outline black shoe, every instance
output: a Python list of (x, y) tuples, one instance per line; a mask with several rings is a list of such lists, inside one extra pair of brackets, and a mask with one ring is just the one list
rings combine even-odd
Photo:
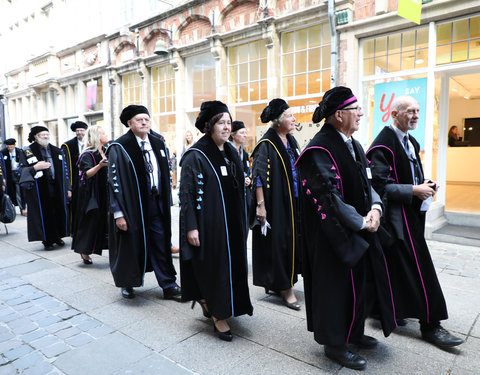
[(123, 297), (127, 299), (131, 299), (135, 298), (135, 296), (134, 289), (131, 287), (124, 287), (126, 288), (121, 288), (121, 292)]
[(325, 346), (324, 349), (326, 356), (332, 360), (345, 367), (357, 370), (362, 370), (366, 368), (367, 363), (365, 359), (359, 355), (350, 351), (344, 346), (341, 347)]
[(370, 336), (364, 335), (359, 339), (353, 340), (351, 340), (351, 343), (362, 349), (371, 349), (377, 346), (378, 342), (378, 340)]
[(300, 303), (299, 305), (298, 301), (293, 302), (291, 303), (286, 301), (288, 300), (284, 299), (283, 300), (283, 304), (289, 308), (293, 310), (299, 311), (301, 308)]
[(397, 326), (406, 326), (408, 322), (407, 321), (406, 319), (396, 319)]
[(206, 318), (211, 318), (211, 314), (208, 311), (206, 307), (206, 302), (196, 301), (192, 301), (191, 309), (194, 309), (195, 304), (198, 302), (201, 308), (202, 308), (203, 316)]
[(178, 286), (176, 286), (171, 288), (165, 289), (163, 290), (164, 298), (164, 299), (171, 300), (181, 301), (181, 288)]
[(214, 321), (214, 332), (218, 338), (219, 338), (224, 341), (228, 341), (228, 342), (232, 341), (233, 337), (233, 336), (230, 330), (223, 332), (219, 331), (216, 326)]
[(59, 246), (62, 247), (66, 244), (65, 243), (62, 239), (58, 239), (57, 241), (54, 242)]
[(436, 346), (440, 348), (450, 348), (461, 344), (465, 341), (449, 333), (447, 330), (440, 326), (439, 326), (429, 330), (422, 331), (422, 338), (426, 341), (431, 343)]
[(44, 248), (46, 250), (52, 250), (54, 249), (53, 244), (49, 243), (43, 242)]
[(91, 258), (90, 257), (86, 259), (86, 257), (85, 259), (81, 253), (81, 257), (82, 259), (84, 264), (89, 265), (93, 264), (93, 262)]

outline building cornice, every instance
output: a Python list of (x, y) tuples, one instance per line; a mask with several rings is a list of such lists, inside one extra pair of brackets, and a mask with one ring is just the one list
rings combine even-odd
[(81, 42), (71, 47), (66, 48), (58, 51), (56, 55), (60, 58), (73, 53), (79, 50), (87, 48), (102, 42), (106, 40), (107, 35), (106, 34), (102, 34), (100, 35), (92, 38)]

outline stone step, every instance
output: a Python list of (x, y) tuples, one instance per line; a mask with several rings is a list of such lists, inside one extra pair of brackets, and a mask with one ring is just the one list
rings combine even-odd
[(480, 228), (478, 227), (464, 226), (448, 224), (437, 230), (432, 233), (431, 240), (451, 243), (463, 245), (475, 246), (480, 247)]

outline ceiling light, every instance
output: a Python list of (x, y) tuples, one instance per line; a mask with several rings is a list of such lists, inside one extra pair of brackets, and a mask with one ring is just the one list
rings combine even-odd
[(454, 92), (458, 92), (458, 89), (456, 88), (452, 88), (453, 93)]
[(470, 98), (470, 96), (466, 95), (465, 94), (464, 99), (465, 99), (469, 100)]
[(415, 63), (417, 64), (421, 64), (424, 63), (424, 60), (420, 58), (421, 59), (417, 59)]

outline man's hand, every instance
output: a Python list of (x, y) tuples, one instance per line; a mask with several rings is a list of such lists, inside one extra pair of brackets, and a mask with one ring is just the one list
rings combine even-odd
[(189, 244), (196, 247), (200, 246), (199, 233), (197, 229), (193, 230), (191, 230), (187, 232), (187, 239)]
[(434, 195), (436, 191), (434, 188), (437, 185), (433, 182), (429, 182), (427, 181), (420, 185), (413, 185), (413, 195), (421, 199), (422, 200), (424, 200)]
[(263, 201), (259, 207), (257, 204), (256, 211), (256, 217), (257, 219), (261, 224), (263, 226), (266, 220), (266, 209), (265, 204)]
[(368, 212), (367, 216), (365, 218), (367, 225), (366, 229), (370, 232), (375, 232), (377, 231), (380, 224), (380, 220), (381, 214), (380, 216), (380, 211), (376, 209), (372, 209), (372, 210)]
[(34, 166), (34, 170), (37, 171), (41, 170), (45, 170), (49, 168), (50, 168), (51, 164), (50, 162), (44, 161), (38, 161)]
[(115, 220), (116, 225), (119, 229), (123, 231), (127, 231), (128, 227), (127, 228), (127, 223), (124, 217), (120, 217)]

